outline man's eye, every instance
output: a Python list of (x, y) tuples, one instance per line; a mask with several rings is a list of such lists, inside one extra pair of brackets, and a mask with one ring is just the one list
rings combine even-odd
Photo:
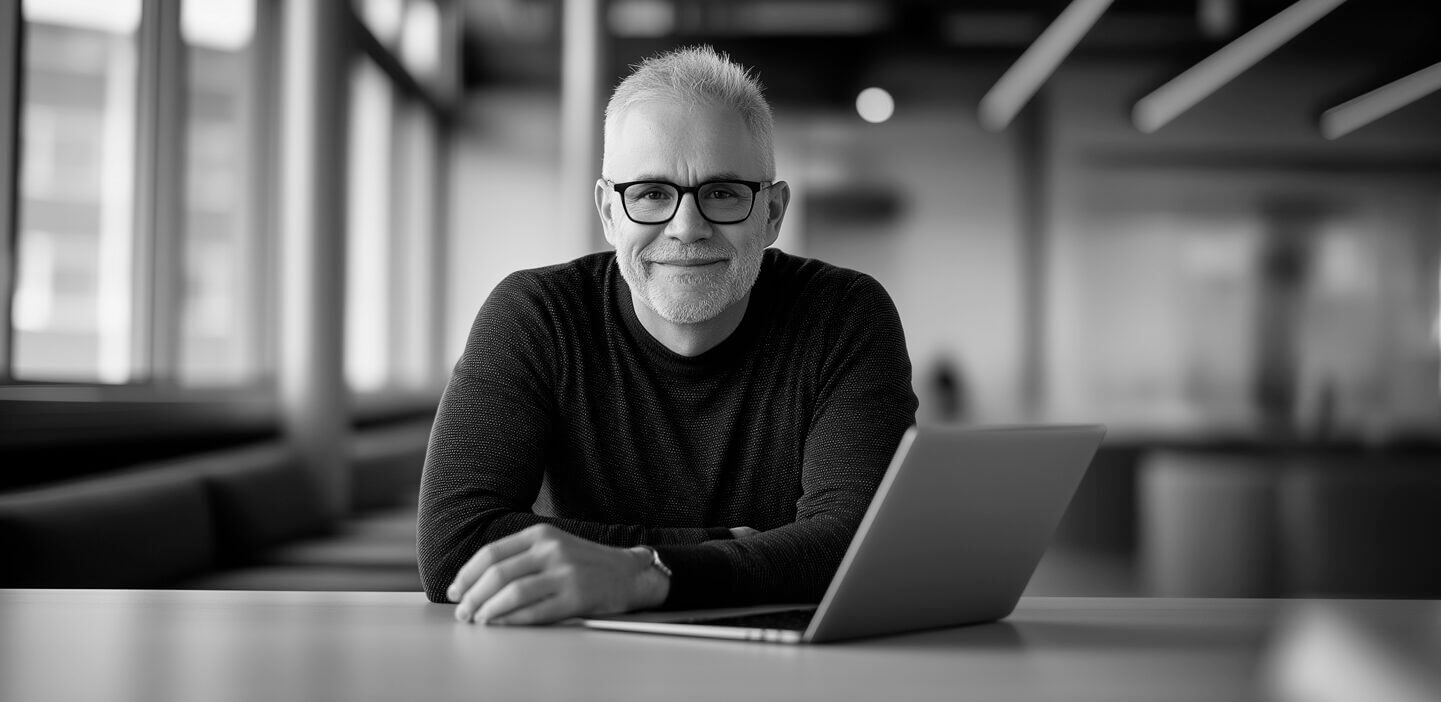
[(641, 200), (661, 201), (669, 199), (671, 196), (669, 192), (663, 189), (647, 189), (639, 191), (635, 195), (636, 199)]
[(741, 196), (732, 189), (719, 187), (711, 190), (707, 193), (707, 198), (714, 200), (723, 200), (734, 199)]

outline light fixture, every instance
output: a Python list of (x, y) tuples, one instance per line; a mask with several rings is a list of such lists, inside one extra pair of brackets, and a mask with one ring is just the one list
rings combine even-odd
[(982, 99), (979, 108), (979, 120), (984, 127), (993, 131), (1004, 129), (1095, 23), (1109, 6), (1113, 0), (1073, 0), (1027, 49)]
[(1215, 40), (1230, 36), (1234, 31), (1238, 16), (1237, 0), (1198, 0), (1197, 7), (1197, 22), (1204, 37)]
[(866, 121), (872, 123), (881, 123), (887, 121), (894, 113), (894, 101), (891, 95), (884, 89), (877, 87), (868, 87), (859, 93), (856, 100), (856, 108), (859, 115)]
[(1347, 0), (1299, 0), (1197, 64), (1136, 103), (1133, 112), (1133, 123), (1142, 132), (1151, 133), (1163, 126), (1268, 55)]
[(1324, 137), (1333, 140), (1407, 105), (1422, 97), (1441, 89), (1441, 63), (1437, 63), (1325, 111), (1320, 118), (1320, 128)]

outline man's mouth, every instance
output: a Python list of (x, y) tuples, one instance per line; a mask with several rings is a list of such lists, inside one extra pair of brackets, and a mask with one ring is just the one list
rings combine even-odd
[(692, 259), (670, 260), (660, 260), (652, 261), (652, 263), (668, 266), (691, 268), (703, 267), (726, 262), (725, 259), (718, 259)]

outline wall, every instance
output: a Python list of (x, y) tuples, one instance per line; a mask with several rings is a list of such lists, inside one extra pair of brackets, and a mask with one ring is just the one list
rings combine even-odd
[(1261, 64), (1154, 134), (1141, 134), (1129, 124), (1130, 104), (1176, 72), (1172, 66), (1099, 62), (1069, 64), (1050, 83), (1049, 169), (1054, 202), (1050, 224), (1048, 402), (1055, 418), (1091, 418), (1153, 432), (1279, 432), (1323, 438), (1340, 435), (1370, 439), (1435, 431), (1441, 416), (1435, 385), (1438, 357), (1433, 327), (1441, 210), (1441, 100), (1427, 99), (1334, 142), (1321, 139), (1313, 121), (1320, 110), (1371, 75), (1371, 67), (1349, 63), (1276, 59)]
[(493, 89), (474, 92), (467, 105), (465, 125), (456, 136), (453, 155), (455, 195), (452, 199), (452, 240), (449, 245), (447, 306), (444, 321), (449, 359), (457, 358), (462, 350), (474, 316), (495, 285), (512, 271), (570, 260), (592, 250), (588, 242), (560, 231), (558, 197), (581, 197), (589, 201), (591, 193), (569, 194), (556, 192), (560, 176), (558, 94), (538, 90)]
[(845, 198), (864, 199), (866, 190), (887, 193), (896, 199), (893, 212), (858, 212), (851, 216), (827, 216), (812, 206), (804, 236), (806, 255), (869, 273), (883, 283), (898, 307), (907, 336), (923, 418), (938, 419), (937, 400), (929, 380), (943, 358), (957, 366), (972, 420), (1005, 421), (1020, 413), (1021, 281), (1016, 176), (1009, 138), (980, 131), (972, 113), (959, 104), (901, 104), (891, 121), (870, 125), (853, 114), (810, 114), (786, 119), (783, 137), (801, 142), (804, 161), (792, 184), (802, 200), (823, 192), (826, 203)]

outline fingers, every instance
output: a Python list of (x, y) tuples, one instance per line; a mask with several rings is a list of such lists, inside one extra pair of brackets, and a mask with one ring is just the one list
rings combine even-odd
[(461, 598), (455, 611), (455, 616), (458, 621), (467, 622), (475, 618), (484, 620), (508, 610), (497, 610), (495, 606), (490, 606), (483, 614), (480, 610), (497, 595), (516, 583), (529, 579), (544, 570), (545, 561), (532, 550), (527, 550), (492, 565), (483, 572)]
[(486, 570), (496, 563), (503, 561), (525, 551), (534, 543), (538, 531), (532, 528), (497, 540), (479, 549), (461, 569), (447, 591), (447, 598), (453, 602), (458, 602), (463, 594), (469, 590)]
[(563, 594), (557, 593), (524, 606), (516, 608), (501, 616), (487, 620), (490, 625), (529, 625), (553, 623), (573, 616), (572, 610), (573, 606), (569, 604)]
[(447, 597), (458, 602), (454, 615), (462, 622), (479, 621), (495, 624), (529, 624), (550, 623), (591, 612), (619, 612), (635, 606), (638, 600), (637, 588), (645, 584), (639, 575), (647, 570), (647, 564), (638, 562), (636, 555), (627, 550), (590, 542), (548, 525), (538, 525), (484, 547), (463, 567), (447, 592)]
[(571, 608), (566, 604), (563, 579), (554, 573), (542, 573), (521, 578), (509, 583), (483, 604), (476, 614), (476, 620), (490, 624), (507, 625), (517, 625), (551, 623), (568, 616)]

